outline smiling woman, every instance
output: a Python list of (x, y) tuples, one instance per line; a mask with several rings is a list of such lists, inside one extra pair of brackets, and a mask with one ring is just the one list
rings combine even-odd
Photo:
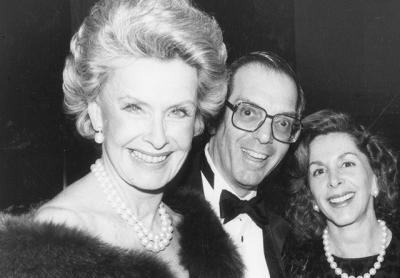
[(399, 277), (400, 243), (398, 236), (395, 232), (397, 228), (393, 217), (397, 209), (398, 191), (398, 172), (397, 157), (384, 143), (382, 139), (369, 133), (364, 127), (355, 123), (348, 115), (327, 110), (322, 110), (306, 117), (303, 122), (304, 126), (304, 133), (295, 152), (295, 166), (293, 170), (293, 186), (294, 194), (288, 216), (292, 219), (297, 241), (287, 242), (285, 257), (287, 270), (292, 277), (373, 277)]
[[(171, 208), (162, 202), (164, 187), (178, 172), (190, 150), (193, 136), (202, 132), (204, 124), (218, 113), (225, 100), (226, 52), (221, 30), (214, 19), (194, 7), (187, 0), (102, 0), (96, 3), (71, 41), (71, 54), (67, 57), (63, 75), (64, 102), (67, 112), (75, 116), (77, 129), (81, 135), (94, 141), (102, 146), (102, 156), (91, 166), (91, 172), (68, 187), (57, 196), (27, 216), (18, 218), (3, 215), (0, 224), (0, 273), (5, 277), (193, 277), (201, 273), (205, 277), (242, 277), (242, 263), (230, 239), (207, 204), (195, 195), (181, 193), (171, 200)], [(201, 231), (202, 227), (207, 227), (207, 233)], [(212, 251), (203, 246), (213, 246)]]
[(115, 70), (113, 74), (103, 88), (103, 92), (96, 101), (89, 104), (89, 113), (91, 121), (96, 130), (102, 131), (104, 137), (103, 150), (103, 160), (108, 172), (115, 172), (115, 176), (139, 190), (156, 190), (161, 188), (174, 177), (189, 152), (194, 134), (200, 132), (200, 124), (195, 125), (197, 104), (197, 87), (198, 79), (196, 70), (180, 59), (165, 61), (148, 58), (141, 58), (127, 61)]

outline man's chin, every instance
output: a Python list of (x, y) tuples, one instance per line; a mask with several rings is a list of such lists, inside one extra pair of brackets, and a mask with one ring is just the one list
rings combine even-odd
[(256, 191), (258, 187), (259, 184), (261, 183), (262, 179), (258, 179), (250, 178), (250, 179), (243, 178), (239, 180), (240, 184), (240, 187), (244, 190), (252, 191)]
[(236, 177), (239, 182), (245, 187), (248, 188), (257, 187), (268, 173), (262, 172), (262, 174), (260, 169), (255, 170), (251, 169), (246, 170), (248, 171), (240, 171)]

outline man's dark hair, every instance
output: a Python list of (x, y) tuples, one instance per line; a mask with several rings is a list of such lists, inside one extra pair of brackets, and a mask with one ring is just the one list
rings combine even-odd
[(296, 114), (300, 119), (305, 109), (305, 102), (304, 93), (302, 89), (299, 81), (294, 71), (288, 62), (278, 55), (272, 52), (268, 51), (258, 51), (256, 52), (252, 52), (246, 55), (239, 58), (233, 62), (229, 68), (228, 79), (228, 93), (227, 97), (229, 98), (233, 90), (234, 79), (235, 75), (239, 69), (245, 66), (252, 65), (254, 64), (263, 66), (266, 70), (270, 70), (287, 75), (296, 85), (297, 91)]

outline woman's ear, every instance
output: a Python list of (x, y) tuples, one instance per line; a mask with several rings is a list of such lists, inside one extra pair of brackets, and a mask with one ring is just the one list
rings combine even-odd
[(321, 212), (320, 211), (318, 204), (313, 200), (312, 202), (311, 200), (312, 204), (313, 210), (317, 212)]
[(198, 136), (199, 135), (203, 132), (204, 128), (204, 123), (203, 118), (199, 115), (197, 115), (195, 120), (194, 129), (194, 136)]
[(377, 197), (379, 193), (379, 189), (377, 176), (374, 174), (373, 173), (372, 180), (371, 190), (371, 194), (373, 197)]
[(99, 104), (95, 101), (93, 101), (88, 104), (88, 111), (89, 117), (91, 121), (93, 127), (96, 132), (102, 131), (103, 127), (103, 121), (102, 117), (101, 108)]

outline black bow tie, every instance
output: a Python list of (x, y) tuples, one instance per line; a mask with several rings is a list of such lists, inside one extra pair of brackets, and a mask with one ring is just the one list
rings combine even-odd
[(220, 197), (220, 217), (224, 219), (224, 224), (235, 218), (238, 214), (244, 213), (248, 214), (255, 223), (260, 227), (268, 223), (262, 204), (260, 199), (256, 197), (248, 201), (244, 200), (240, 200), (240, 199), (230, 192), (226, 190), (222, 190)]

